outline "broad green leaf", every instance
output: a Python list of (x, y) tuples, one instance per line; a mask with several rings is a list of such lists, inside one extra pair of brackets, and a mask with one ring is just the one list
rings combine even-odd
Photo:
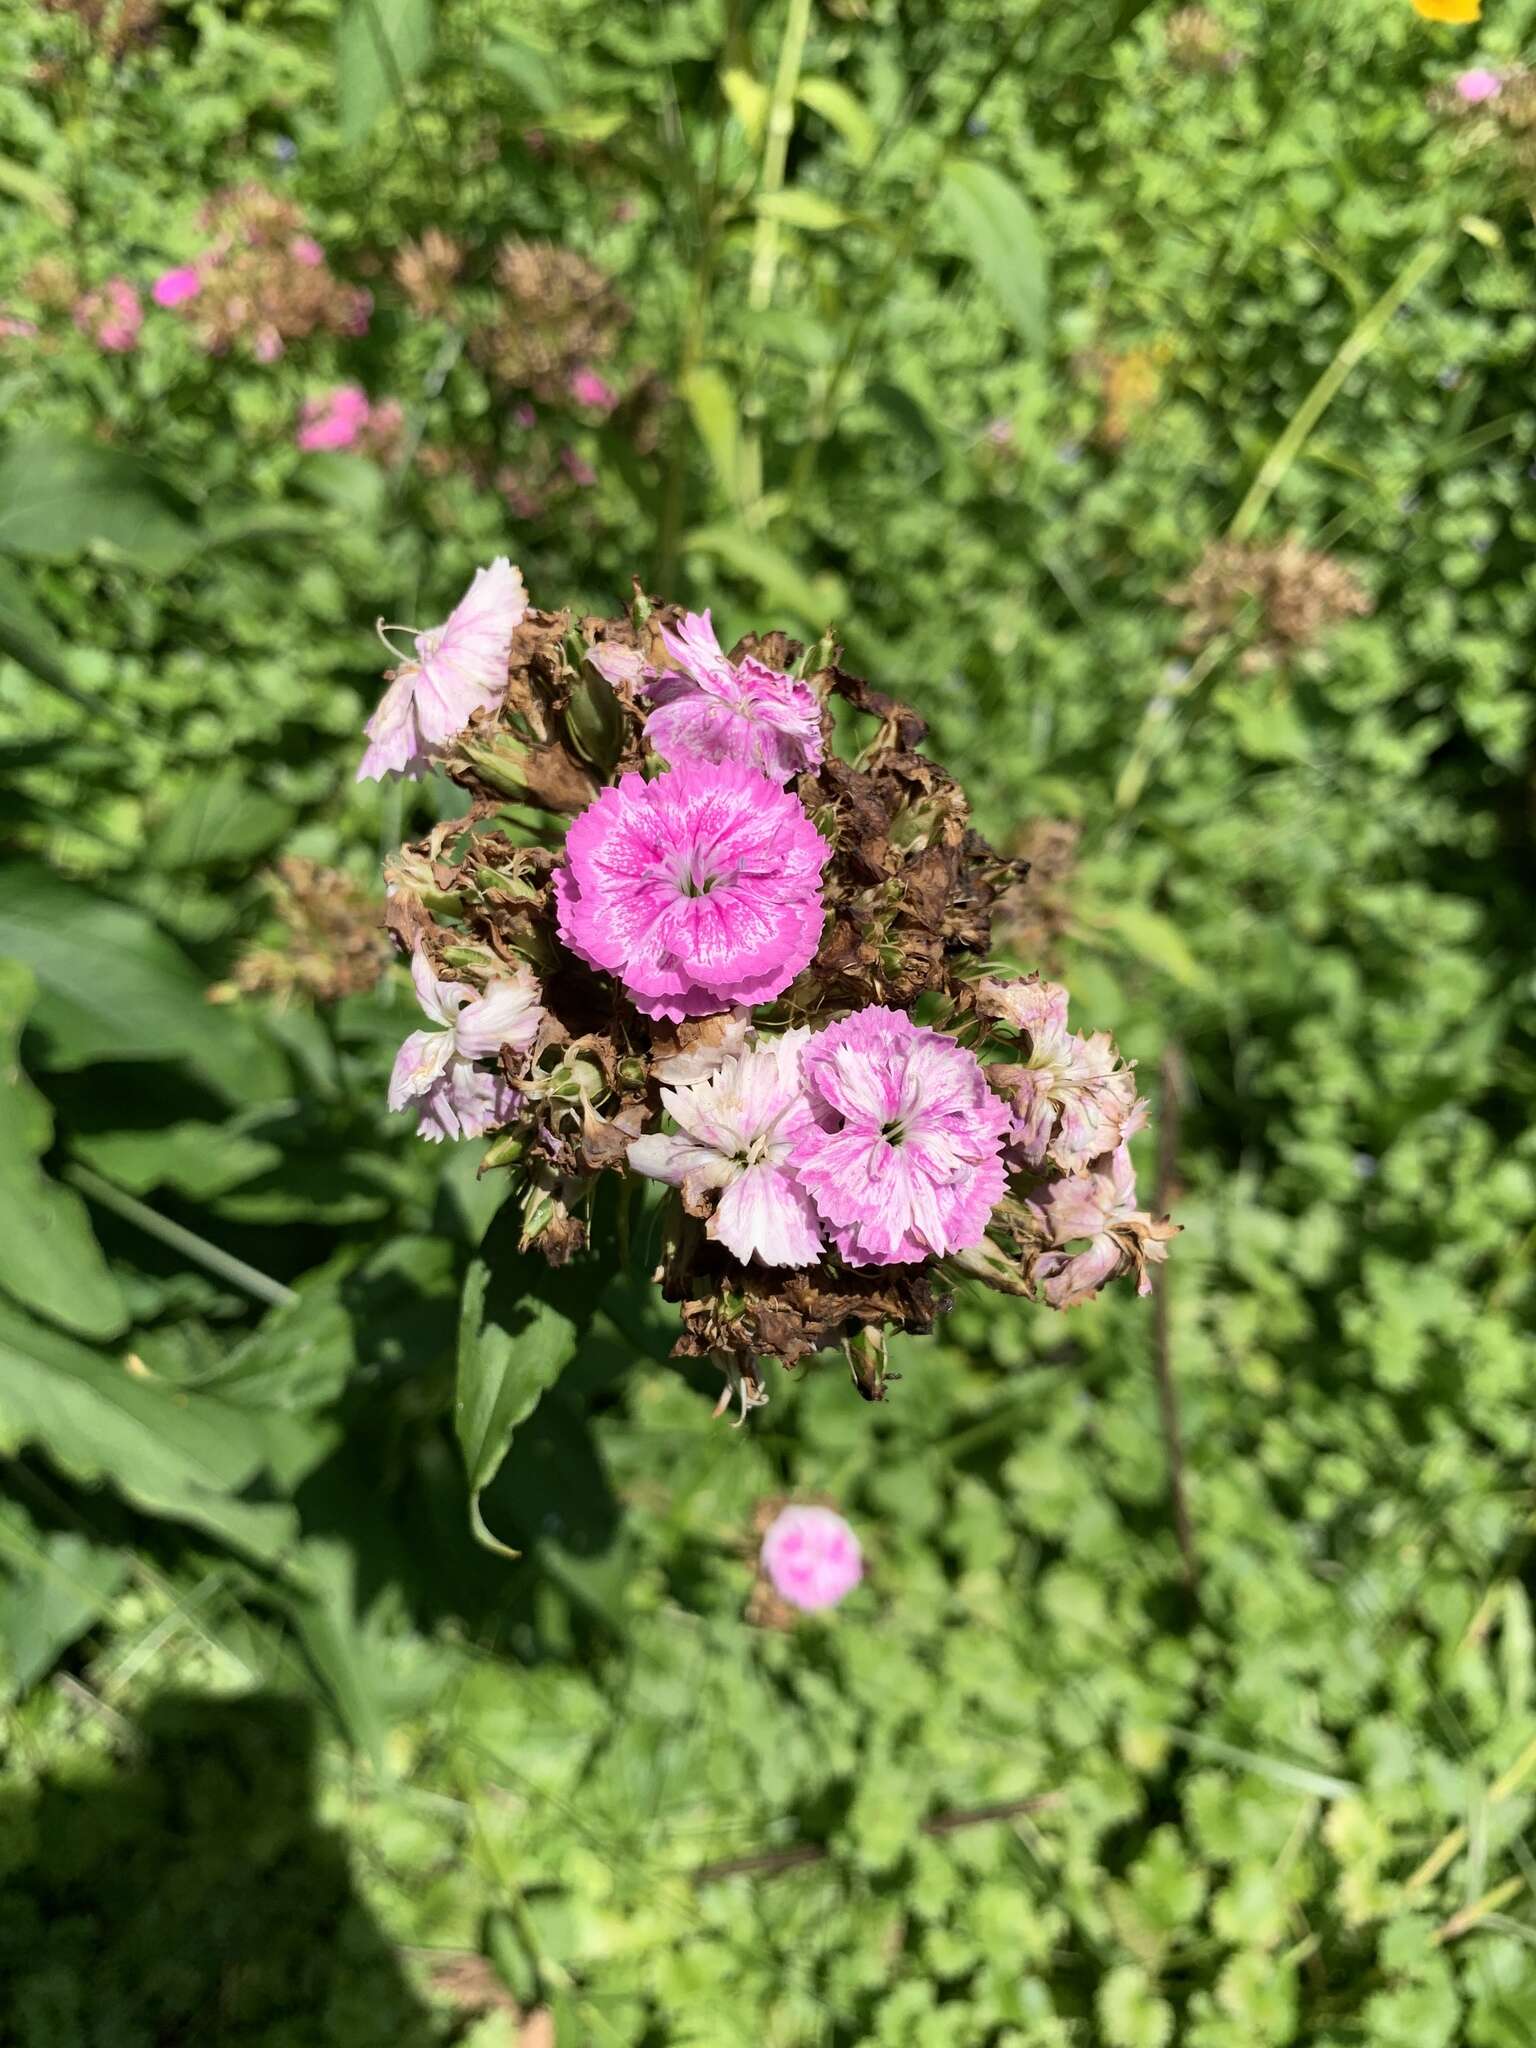
[(99, 1618), (131, 1570), (129, 1553), (101, 1548), (70, 1532), (41, 1533), (13, 1506), (0, 1511), (0, 1697), (19, 1695), (47, 1673), (63, 1652)]
[(1048, 264), (1045, 244), (1032, 206), (1015, 185), (993, 166), (965, 159), (953, 159), (944, 166), (940, 199), (959, 246), (990, 289), (1002, 311), (1021, 338), (1033, 348), (1044, 349), (1048, 336)]
[(846, 225), (850, 217), (845, 209), (818, 193), (800, 188), (792, 188), (775, 193), (766, 194), (755, 201), (755, 208), (759, 215), (809, 232), (827, 232)]
[(686, 546), (716, 558), (745, 579), (757, 584), (765, 598), (792, 611), (812, 632), (819, 632), (844, 609), (845, 594), (841, 581), (829, 573), (809, 577), (791, 559), (771, 543), (741, 527), (719, 525), (696, 529), (687, 536)]
[(741, 504), (740, 428), (734, 392), (722, 369), (707, 363), (688, 371), (677, 382), (726, 496), (733, 505)]
[(86, 1206), (79, 1195), (48, 1178), (39, 1163), (52, 1141), (53, 1120), (48, 1105), (20, 1070), (20, 1033), (36, 994), (36, 981), (29, 969), (14, 960), (0, 959), (0, 1198), (0, 1287), (25, 1305), (81, 1336), (107, 1339), (122, 1330), (128, 1317), (121, 1292), (95, 1240)]
[(878, 145), (879, 133), (876, 123), (858, 97), (838, 80), (824, 77), (803, 78), (797, 89), (799, 100), (834, 127), (855, 163), (862, 165), (872, 159)]
[(308, 1590), (291, 1598), (288, 1605), (306, 1652), (328, 1689), (349, 1737), (381, 1775), (387, 1770), (386, 1741), (391, 1723), (390, 1709), (356, 1609), (356, 1558), (344, 1542), (313, 1539), (304, 1544), (293, 1575)]
[(1184, 987), (1197, 992), (1209, 991), (1209, 975), (1193, 953), (1178, 926), (1169, 918), (1141, 904), (1129, 903), (1096, 907), (1090, 920), (1095, 927), (1111, 932), (1133, 956), (1162, 971)]
[(70, 1143), (74, 1154), (128, 1193), (141, 1197), (160, 1187), (170, 1187), (196, 1201), (209, 1200), (278, 1167), (284, 1157), (279, 1145), (227, 1125), (190, 1120), (147, 1130), (75, 1134)]
[(98, 1061), (185, 1059), (232, 1101), (257, 1100), (280, 1093), (285, 1083), (284, 1063), (243, 1017), (207, 1003), (205, 985), (184, 954), (144, 913), (63, 880), (36, 864), (18, 861), (0, 866), (0, 953), (28, 963), (42, 991), (32, 1019), (43, 1035), (48, 1065), (72, 1069)]
[(420, 73), (431, 51), (434, 31), (434, 0), (347, 0), (337, 26), (336, 47), (337, 84), (343, 142), (354, 145), (365, 138), (380, 115), (400, 97), (403, 89)]
[(262, 1464), (259, 1440), (243, 1425), (239, 1410), (208, 1396), (194, 1395), (145, 1377), (0, 1304), (0, 1450), (12, 1455), (24, 1445), (34, 1445), (71, 1478), (85, 1485), (109, 1483), (140, 1509), (199, 1527), (255, 1558), (273, 1562), (287, 1548), (297, 1531), (293, 1511), (285, 1506), (255, 1504), (236, 1498)]
[(222, 1399), (237, 1405), (295, 1411), (323, 1407), (340, 1393), (354, 1360), (352, 1323), (340, 1300), (328, 1287), (318, 1287), (301, 1294), (298, 1300), (272, 1309), (255, 1332), (236, 1346), (216, 1372), (200, 1384), (200, 1392), (216, 1392)]
[(289, 806), (251, 785), (236, 765), (230, 764), (212, 773), (200, 775), (182, 786), (168, 806), (166, 820), (154, 834), (148, 850), (157, 866), (169, 869), (199, 868), (221, 862), (247, 862), (272, 847), (290, 831), (295, 815)]
[(65, 196), (54, 184), (30, 167), (16, 162), (8, 157), (0, 157), (0, 191), (16, 199), (40, 213), (59, 229), (68, 228), (74, 218), (73, 209)]
[(466, 1277), (460, 1317), (455, 1422), (471, 1493), (472, 1518), (477, 1536), (491, 1548), (505, 1550), (480, 1520), (479, 1498), (506, 1456), (515, 1433), (575, 1355), (595, 1313), (605, 1276), (594, 1274), (591, 1260), (552, 1270), (541, 1257), (515, 1249), (521, 1221), (515, 1210), (503, 1209), (493, 1221)]
[(483, 50), (483, 61), (508, 78), (518, 92), (538, 114), (549, 116), (558, 113), (565, 104), (566, 95), (552, 54), (519, 36), (504, 31)]
[(741, 124), (749, 146), (755, 150), (760, 146), (771, 97), (767, 86), (744, 68), (733, 66), (724, 69), (720, 74), (721, 89), (731, 109)]
[(0, 454), (0, 549), (28, 557), (63, 560), (102, 545), (142, 569), (167, 574), (185, 565), (200, 545), (195, 510), (189, 503), (140, 459), (96, 442), (75, 439), (53, 428), (29, 428), (11, 437)]

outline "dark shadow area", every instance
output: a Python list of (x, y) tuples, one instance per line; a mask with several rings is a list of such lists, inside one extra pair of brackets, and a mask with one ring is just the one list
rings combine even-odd
[(168, 1694), (153, 1704), (124, 1744), (124, 1762), (94, 1783), (45, 1780), (25, 1794), (0, 1796), (0, 2048), (378, 2048), (438, 2048), (443, 2034), (410, 1985), (397, 1956), (354, 1892), (341, 1839), (314, 1818), (313, 1718), (303, 1703), (268, 1695), (223, 1702)]

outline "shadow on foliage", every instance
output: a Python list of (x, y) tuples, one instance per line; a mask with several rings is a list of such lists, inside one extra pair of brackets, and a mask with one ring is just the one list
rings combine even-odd
[(341, 1839), (316, 1821), (313, 1808), (311, 1715), (301, 1703), (271, 1695), (221, 1702), (166, 1694), (143, 1714), (129, 1759), (111, 1776), (91, 1783), (43, 1780), (33, 1791), (0, 1799), (0, 2043), (5, 2048), (373, 2048), (438, 2048), (441, 2033), (407, 1981), (395, 1954), (354, 1892)]

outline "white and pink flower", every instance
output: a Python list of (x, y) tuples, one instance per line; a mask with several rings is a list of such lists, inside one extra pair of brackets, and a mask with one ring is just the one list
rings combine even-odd
[(833, 1509), (821, 1505), (789, 1505), (776, 1516), (764, 1535), (760, 1552), (763, 1571), (779, 1596), (791, 1605), (805, 1611), (822, 1611), (841, 1602), (862, 1580), (864, 1566), (858, 1537), (847, 1521)]
[(852, 1266), (916, 1263), (972, 1248), (980, 1242), (1006, 1182), (1001, 1148), (1010, 1123), (1008, 1108), (989, 1088), (980, 1062), (952, 1038), (918, 1025), (904, 1013), (874, 1005), (817, 1032), (801, 1057), (811, 1115), (790, 1157), (840, 1255)]
[(143, 309), (137, 290), (126, 278), (114, 276), (81, 297), (74, 307), (73, 316), (75, 327), (105, 353), (129, 353), (136, 347), (143, 320)]
[(439, 980), (426, 954), (419, 950), (413, 955), (411, 973), (420, 1007), (435, 1028), (413, 1032), (401, 1046), (392, 1070), (388, 1098), (392, 1111), (418, 1107), (418, 1135), (430, 1141), (480, 1135), (509, 1121), (522, 1099), (499, 1070), (481, 1069), (474, 1062), (495, 1057), (504, 1046), (521, 1055), (531, 1049), (545, 1016), (538, 982), (527, 968), (491, 983), (482, 995), (466, 983)]
[(497, 557), (489, 567), (478, 569), (468, 590), (443, 625), (413, 634), (414, 654), (393, 672), (387, 692), (364, 729), (369, 741), (356, 779), (379, 779), (391, 771), (413, 779), (423, 772), (432, 749), (448, 744), (477, 710), (494, 711), (503, 701), (508, 685), (508, 661), (513, 633), (529, 607), (522, 575), (505, 557)]
[[(1049, 1248), (1037, 1258), (1034, 1271), (1046, 1303), (1061, 1310), (1090, 1300), (1106, 1283), (1124, 1273), (1136, 1273), (1139, 1294), (1152, 1291), (1147, 1265), (1164, 1261), (1175, 1226), (1155, 1220), (1137, 1207), (1134, 1169), (1128, 1148), (1122, 1145), (1090, 1172), (1053, 1179), (1028, 1204)], [(1075, 1250), (1065, 1249), (1079, 1239), (1088, 1241)]]
[(821, 874), (831, 852), (797, 800), (755, 770), (730, 763), (689, 762), (648, 782), (632, 772), (604, 791), (568, 829), (566, 864), (554, 876), (559, 929), (563, 942), (590, 967), (615, 975), (642, 1013), (675, 1021), (774, 999), (814, 958), (822, 931)]
[(775, 670), (750, 655), (735, 663), (721, 651), (708, 610), (700, 614), (685, 614), (680, 626), (660, 628), (670, 667), (647, 673), (646, 687), (654, 708), (644, 727), (646, 739), (663, 759), (674, 765), (687, 760), (751, 764), (781, 784), (820, 765), (823, 753), (820, 704), (810, 685)]
[(1029, 1049), (1022, 1063), (992, 1069), (994, 1084), (1009, 1088), (1014, 1118), (1009, 1138), (1009, 1161), (1016, 1168), (1038, 1169), (1050, 1163), (1068, 1173), (1077, 1173), (1133, 1136), (1146, 1123), (1147, 1103), (1137, 1097), (1133, 1067), (1122, 1061), (1108, 1032), (1085, 1037), (1067, 1029), (1067, 990), (1033, 975), (1017, 981), (985, 980), (979, 990), (993, 1012), (1016, 1030)]
[(811, 1033), (802, 1027), (726, 1055), (712, 1073), (687, 1085), (662, 1088), (663, 1107), (679, 1128), (676, 1133), (649, 1133), (628, 1145), (629, 1164), (636, 1172), (680, 1187), (690, 1213), (708, 1215), (707, 1232), (744, 1264), (755, 1259), (769, 1267), (803, 1267), (817, 1262), (825, 1246), (815, 1210), (789, 1164), (791, 1151), (810, 1119), (800, 1073), (800, 1054)]

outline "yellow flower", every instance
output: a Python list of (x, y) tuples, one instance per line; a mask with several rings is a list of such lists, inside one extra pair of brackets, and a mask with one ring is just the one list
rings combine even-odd
[(1420, 16), (1430, 21), (1460, 25), (1477, 23), (1481, 16), (1481, 0), (1412, 0), (1413, 7)]

